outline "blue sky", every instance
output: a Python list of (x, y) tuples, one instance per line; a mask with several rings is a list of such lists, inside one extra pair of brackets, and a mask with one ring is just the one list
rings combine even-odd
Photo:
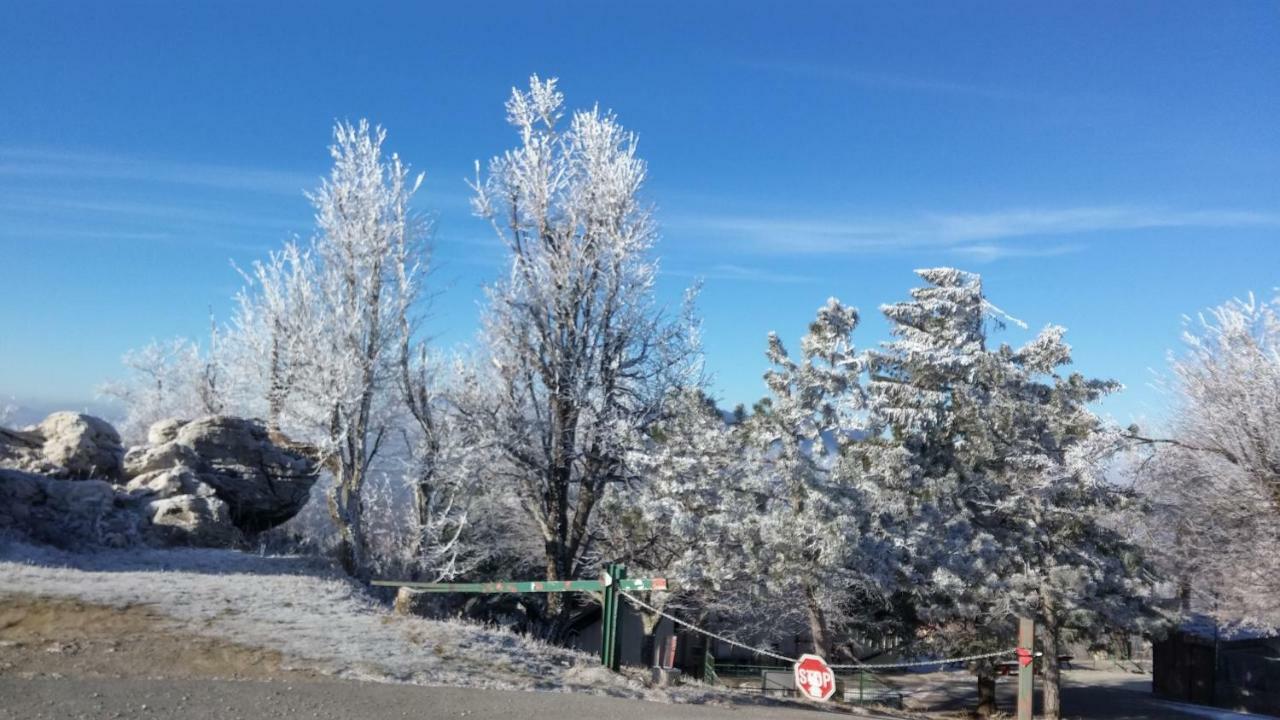
[(483, 286), (499, 273), (501, 255), (485, 224), (469, 215), (465, 184), (473, 163), (514, 145), (501, 102), (532, 73), (559, 77), (571, 107), (600, 102), (637, 133), (652, 177), (646, 191), (663, 224), (661, 297), (673, 303), (693, 277), (704, 277), (705, 350), (723, 403), (751, 402), (763, 392), (765, 334), (775, 329), (794, 345), (816, 308), (831, 294), (862, 309), (865, 321), (855, 337), (865, 347), (886, 337), (876, 306), (905, 297), (917, 266), (954, 265), (982, 273), (993, 301), (1035, 329), (1051, 322), (1066, 325), (1081, 371), (1120, 379), (1129, 389), (1103, 407), (1121, 422), (1159, 418), (1167, 400), (1148, 385), (1179, 337), (1181, 316), (1249, 291), (1269, 293), (1280, 280), (1280, 3), (1191, 3), (445, 3), (361, 4), (215, 2), (9, 3), (0, 33), (0, 396), (79, 406), (93, 399), (96, 384), (120, 372), (120, 354), (153, 338), (204, 334), (209, 310), (225, 318), (238, 281), (230, 261), (246, 265), (294, 234), (310, 234), (310, 211), (303, 194), (325, 171), (332, 121), (367, 117), (389, 128), (389, 146), (427, 174), (419, 208), (436, 216), (437, 299), (431, 329), (441, 347), (472, 340)]

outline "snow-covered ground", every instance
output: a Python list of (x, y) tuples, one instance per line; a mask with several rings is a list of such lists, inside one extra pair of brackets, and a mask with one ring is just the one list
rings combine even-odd
[(179, 549), (73, 554), (16, 542), (0, 543), (0, 592), (76, 599), (109, 606), (143, 605), (170, 620), (174, 629), (282, 652), (295, 665), (346, 678), (421, 684), (527, 690), (572, 691), (671, 702), (713, 702), (731, 699), (726, 691), (694, 685), (668, 690), (647, 687), (638, 674), (620, 675), (603, 670), (594, 656), (553, 646), (501, 629), (472, 623), (397, 616), (364, 593), (361, 588), (316, 560), (299, 557), (266, 557), (225, 550)]

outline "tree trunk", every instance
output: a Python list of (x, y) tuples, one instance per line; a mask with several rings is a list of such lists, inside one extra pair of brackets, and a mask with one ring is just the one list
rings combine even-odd
[(814, 653), (827, 660), (830, 656), (831, 640), (826, 617), (818, 601), (815, 590), (812, 585), (806, 584), (805, 589), (806, 608), (810, 633), (814, 648)]
[(994, 669), (991, 665), (984, 663), (977, 668), (977, 684), (978, 698), (975, 714), (980, 717), (990, 717), (996, 714), (997, 710), (996, 701), (996, 679)]
[(365, 552), (363, 530), (361, 526), (362, 511), (360, 493), (361, 478), (356, 475), (343, 473), (329, 495), (329, 510), (339, 533), (338, 559), (345, 572), (352, 577), (362, 580), (366, 579)]
[(661, 665), (660, 661), (657, 654), (656, 639), (656, 628), (650, 628), (647, 622), (643, 631), (640, 658), (643, 665), (651, 667), (656, 667)]
[(1055, 621), (1048, 619), (1041, 619), (1041, 637), (1043, 656), (1043, 717), (1047, 720), (1061, 720), (1060, 700), (1061, 675), (1058, 657), (1060, 653), (1059, 648), (1060, 631)]
[(647, 664), (656, 667), (661, 665), (656, 644), (656, 631), (661, 621), (661, 616), (650, 612), (640, 612), (642, 624), (642, 639), (640, 660), (642, 665)]
[[(565, 597), (568, 593), (545, 593), (545, 600), (546, 613), (543, 634), (544, 639), (555, 643), (561, 640), (568, 627), (568, 614), (570, 606)], [(548, 581), (569, 580), (562, 571), (559, 559), (558, 547), (552, 542), (547, 542), (546, 547), (545, 569)]]
[(267, 393), (268, 406), (267, 417), (267, 426), (269, 431), (273, 433), (280, 433), (280, 419), (283, 412), (284, 401), (287, 393), (287, 388), (283, 376), (283, 363), (280, 346), (280, 336), (282, 332), (278, 318), (273, 325), (270, 356), (269, 381)]

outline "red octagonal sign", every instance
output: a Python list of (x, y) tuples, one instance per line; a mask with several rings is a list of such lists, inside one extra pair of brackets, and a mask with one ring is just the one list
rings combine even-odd
[(794, 677), (796, 686), (802, 697), (817, 701), (826, 701), (835, 693), (835, 679), (834, 674), (823, 658), (810, 654), (803, 654), (794, 665)]

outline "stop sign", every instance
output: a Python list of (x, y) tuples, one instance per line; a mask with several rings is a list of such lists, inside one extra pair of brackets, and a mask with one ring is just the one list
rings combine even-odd
[(810, 654), (803, 654), (794, 665), (794, 677), (796, 686), (802, 696), (812, 700), (826, 701), (835, 693), (835, 679), (834, 674), (823, 658)]

